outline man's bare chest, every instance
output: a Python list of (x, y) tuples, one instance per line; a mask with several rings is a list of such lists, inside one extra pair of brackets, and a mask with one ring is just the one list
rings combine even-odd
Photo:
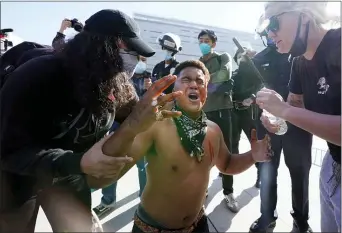
[(209, 130), (202, 144), (202, 148), (204, 149), (204, 154), (200, 162), (195, 156), (191, 156), (185, 149), (182, 145), (181, 138), (178, 134), (175, 125), (170, 125), (159, 131), (157, 138), (154, 145), (155, 149), (156, 155), (150, 157), (148, 160), (151, 160), (152, 163), (157, 164), (160, 169), (171, 172), (171, 174), (186, 175), (193, 172), (199, 171), (210, 170), (214, 164), (214, 160), (218, 152), (216, 148), (217, 148), (217, 143), (215, 140), (211, 140), (211, 133)]

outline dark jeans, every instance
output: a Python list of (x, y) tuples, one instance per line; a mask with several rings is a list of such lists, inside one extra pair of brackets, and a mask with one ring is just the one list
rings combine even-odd
[(241, 137), (241, 133), (243, 129), (249, 141), (251, 137), (251, 130), (256, 128), (255, 122), (252, 119), (252, 113), (251, 108), (247, 108), (249, 109), (242, 110), (238, 110), (234, 109), (232, 112), (232, 147), (231, 152), (235, 154), (239, 154), (239, 142)]
[[(231, 148), (230, 141), (232, 136), (232, 132), (229, 131), (232, 130), (230, 120), (232, 120), (232, 109), (224, 109), (222, 110), (214, 111), (206, 113), (208, 119), (216, 123), (220, 128), (223, 134), (224, 140), (229, 150), (231, 150)], [(226, 175), (222, 174), (222, 183), (223, 191), (224, 195), (227, 195), (233, 193), (233, 176), (230, 175)]]
[[(203, 215), (203, 216), (198, 222), (196, 226), (192, 232), (195, 233), (209, 233), (209, 229), (207, 216), (205, 215)], [(142, 230), (135, 224), (134, 224), (132, 229), (132, 233), (143, 233), (146, 232)], [(159, 229), (161, 233), (164, 230), (168, 232), (171, 231), (168, 229)], [(179, 230), (174, 230), (174, 232), (181, 231)], [(147, 232), (152, 232), (150, 231), (146, 231)]]
[[(232, 147), (231, 152), (235, 154), (239, 154), (239, 144), (241, 137), (242, 130), (246, 135), (249, 141), (250, 141), (251, 137), (251, 131), (252, 129), (256, 129), (256, 123), (252, 118), (252, 111), (251, 107), (246, 109), (242, 110), (233, 109), (232, 114)], [(254, 165), (258, 168), (258, 162)]]
[[(305, 131), (294, 126), (287, 122), (288, 130), (285, 135), (280, 136), (270, 133), (272, 149), (274, 152), (274, 156), (270, 162), (259, 164), (259, 169), (261, 181), (260, 193), (261, 203), (261, 212), (263, 221), (271, 221), (274, 216), (277, 203), (277, 178), (281, 152), (283, 148), (285, 163), (289, 170), (291, 178), (292, 188), (292, 200), (293, 216), (296, 221), (302, 222), (308, 220), (309, 206), (308, 194), (309, 184), (309, 174), (311, 166), (311, 157), (312, 135)], [(260, 139), (264, 136), (265, 130), (258, 123), (258, 138)]]

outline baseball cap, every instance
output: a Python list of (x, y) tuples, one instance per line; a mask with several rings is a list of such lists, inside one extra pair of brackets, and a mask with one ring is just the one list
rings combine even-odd
[(83, 30), (92, 33), (108, 36), (118, 36), (125, 42), (129, 49), (136, 52), (140, 55), (145, 57), (149, 57), (154, 56), (155, 52), (148, 44), (144, 42), (140, 36), (140, 32), (139, 28), (137, 24), (131, 17), (124, 13), (118, 10), (104, 9), (94, 14), (88, 19), (85, 21), (85, 25)]

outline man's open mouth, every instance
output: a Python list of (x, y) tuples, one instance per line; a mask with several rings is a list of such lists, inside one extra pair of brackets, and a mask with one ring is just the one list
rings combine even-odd
[(190, 93), (188, 96), (189, 99), (193, 101), (195, 101), (199, 99), (199, 95), (195, 93)]

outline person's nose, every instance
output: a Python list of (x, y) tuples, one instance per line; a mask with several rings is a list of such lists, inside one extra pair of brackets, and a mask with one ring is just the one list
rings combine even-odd
[(193, 90), (197, 90), (198, 89), (197, 82), (194, 80), (192, 80), (189, 84), (189, 88)]

